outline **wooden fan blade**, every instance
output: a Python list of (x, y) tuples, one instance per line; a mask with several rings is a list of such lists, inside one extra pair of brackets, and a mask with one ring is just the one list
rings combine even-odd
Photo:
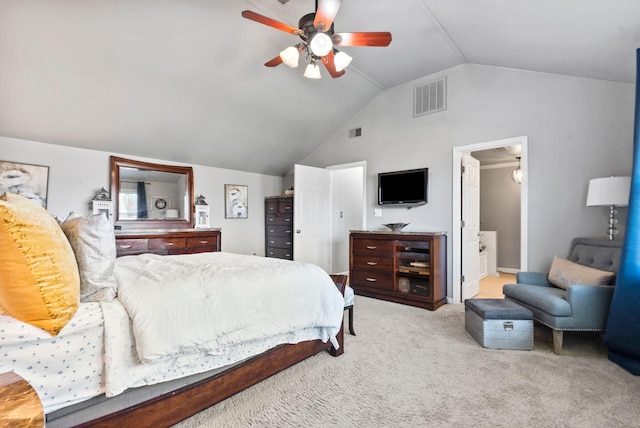
[(283, 62), (280, 56), (278, 55), (264, 64), (265, 66), (270, 67), (274, 67), (279, 65), (283, 63)]
[(352, 32), (350, 33), (337, 33), (332, 36), (333, 44), (337, 46), (370, 46), (374, 47), (377, 46), (384, 47), (389, 45), (392, 39), (391, 33), (387, 32)]
[(299, 35), (304, 33), (300, 29), (292, 26), (272, 19), (249, 10), (246, 10), (241, 13), (243, 17), (257, 22), (277, 29), (294, 35)]
[(341, 0), (318, 0), (318, 8), (315, 15), (314, 22), (314, 27), (320, 31), (325, 32), (330, 29), (333, 22), (340, 6)]
[(324, 64), (330, 75), (334, 78), (340, 77), (341, 76), (345, 74), (345, 71), (343, 70), (339, 72), (336, 69), (334, 59), (334, 55), (333, 51), (330, 51), (328, 55), (327, 55), (321, 59), (322, 63)]

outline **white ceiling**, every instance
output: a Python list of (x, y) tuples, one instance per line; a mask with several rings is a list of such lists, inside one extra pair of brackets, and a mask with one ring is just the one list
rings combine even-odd
[(297, 27), (298, 18), (315, 10), (313, 0), (291, 0), (285, 5), (273, 0), (0, 0), (0, 135), (31, 140), (232, 169), (279, 175), (286, 173), (383, 90), (460, 64), (474, 63), (631, 83), (635, 82), (635, 49), (640, 47), (640, 0), (344, 0), (335, 20), (335, 32), (366, 31), (391, 31), (393, 39), (389, 47), (344, 47), (354, 60), (344, 76), (332, 80), (323, 69), (323, 79), (314, 81), (302, 77), (303, 68), (264, 68), (263, 64), (299, 38), (240, 17), (245, 8)]

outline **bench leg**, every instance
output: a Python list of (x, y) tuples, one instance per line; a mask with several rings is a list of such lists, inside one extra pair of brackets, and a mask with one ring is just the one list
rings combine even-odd
[(349, 306), (348, 309), (348, 314), (349, 330), (350, 334), (355, 336), (356, 335), (353, 327), (353, 306)]
[(563, 341), (563, 332), (564, 331), (552, 329), (553, 335), (554, 354), (560, 355), (562, 351)]

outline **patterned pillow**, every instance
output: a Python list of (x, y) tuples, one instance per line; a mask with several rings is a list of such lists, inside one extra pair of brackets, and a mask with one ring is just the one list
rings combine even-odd
[(53, 335), (57, 335), (77, 311), (79, 301), (79, 274), (73, 251), (60, 227), (52, 215), (39, 205), (22, 196), (6, 192), (0, 199), (0, 278), (0, 305), (14, 318), (41, 328)]
[(555, 257), (552, 264), (548, 277), (548, 281), (552, 284), (558, 287), (566, 290), (569, 285), (579, 284), (584, 285), (609, 285), (615, 274), (611, 272), (601, 270), (572, 262), (568, 260), (557, 257)]
[(65, 221), (61, 226), (75, 254), (80, 274), (80, 301), (111, 301), (116, 297), (117, 285), (113, 273), (116, 255), (115, 237), (112, 225), (104, 214), (99, 214), (87, 217), (74, 217)]

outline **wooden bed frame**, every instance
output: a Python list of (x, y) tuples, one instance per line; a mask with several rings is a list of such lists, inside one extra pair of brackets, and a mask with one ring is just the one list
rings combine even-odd
[[(76, 427), (107, 427), (120, 428), (130, 425), (135, 420), (135, 427), (169, 427), (243, 390), (248, 388), (273, 375), (307, 358), (325, 350), (335, 357), (344, 354), (343, 326), (337, 335), (340, 348), (336, 349), (329, 343), (324, 343), (319, 340), (307, 341), (296, 344), (288, 344), (279, 346), (218, 374), (138, 404), (81, 424)], [(330, 275), (343, 295), (347, 280), (347, 275)]]

